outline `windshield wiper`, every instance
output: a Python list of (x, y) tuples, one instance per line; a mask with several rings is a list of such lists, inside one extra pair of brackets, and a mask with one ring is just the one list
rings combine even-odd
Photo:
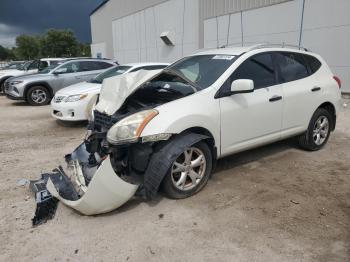
[(198, 91), (202, 90), (202, 88), (192, 81), (190, 80), (181, 73), (173, 69), (169, 68), (168, 68), (164, 70), (164, 72), (180, 77), (180, 78), (189, 83), (192, 88), (193, 88), (194, 92), (198, 92)]

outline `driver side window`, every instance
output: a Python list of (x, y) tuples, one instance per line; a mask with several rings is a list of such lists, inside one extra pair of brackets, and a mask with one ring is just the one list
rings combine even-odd
[(37, 61), (33, 61), (28, 67), (27, 70), (33, 70), (38, 69), (39, 63), (39, 61), (35, 60)]
[(272, 55), (269, 53), (264, 53), (262, 54), (255, 55), (249, 58), (240, 65), (233, 73), (230, 78), (231, 84), (234, 80), (241, 79), (249, 79), (254, 81), (254, 89), (258, 89), (267, 87), (272, 86), (276, 84), (276, 75), (275, 68), (273, 64)]
[(80, 63), (75, 61), (73, 62), (71, 62), (64, 65), (59, 68), (59, 70), (61, 73), (62, 74), (71, 73), (75, 73), (81, 71), (80, 68)]

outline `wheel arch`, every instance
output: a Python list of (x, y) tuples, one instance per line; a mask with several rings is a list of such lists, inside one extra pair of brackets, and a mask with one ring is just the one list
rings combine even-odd
[(336, 109), (333, 103), (332, 103), (328, 101), (323, 103), (316, 109), (318, 109), (322, 108), (326, 110), (330, 113), (332, 117), (331, 130), (334, 131), (336, 124)]
[(208, 138), (201, 140), (206, 143), (211, 151), (212, 154), (213, 170), (216, 165), (217, 155), (218, 155), (215, 138), (214, 137), (212, 133), (207, 129), (203, 127), (202, 127), (197, 126), (193, 127), (186, 129), (179, 134), (182, 134), (191, 133), (203, 135), (207, 137), (209, 137)]
[(41, 86), (47, 89), (50, 95), (50, 98), (54, 97), (53, 96), (53, 91), (50, 85), (46, 82), (40, 81), (41, 82), (36, 82), (30, 83), (26, 85), (24, 90), (23, 97), (26, 99), (28, 92), (31, 87), (37, 86)]

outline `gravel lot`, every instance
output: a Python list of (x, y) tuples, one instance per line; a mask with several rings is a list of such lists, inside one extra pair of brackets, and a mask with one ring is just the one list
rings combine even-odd
[(84, 124), (66, 127), (51, 118), (48, 107), (32, 107), (0, 96), (0, 261), (270, 261), (350, 261), (350, 108), (343, 109), (338, 119), (338, 127), (323, 150), (311, 153), (298, 150), (292, 141), (286, 141), (229, 157), (220, 161), (213, 177), (203, 191), (191, 198), (178, 201), (161, 197), (156, 201), (149, 203), (133, 200), (118, 210), (108, 214), (91, 217), (82, 216), (60, 203), (54, 219), (33, 229), (30, 222), (35, 210), (35, 202), (27, 188), (17, 186), (16, 181), (21, 178), (36, 179), (42, 171), (49, 171), (64, 162), (63, 156), (71, 151), (81, 142), (85, 132)]

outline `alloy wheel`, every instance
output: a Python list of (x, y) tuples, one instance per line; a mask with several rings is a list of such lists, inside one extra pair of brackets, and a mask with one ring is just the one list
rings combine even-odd
[(185, 191), (190, 190), (197, 186), (203, 178), (205, 173), (207, 164), (205, 156), (203, 152), (199, 149), (195, 147), (191, 147), (181, 154), (175, 161), (172, 166), (171, 171), (171, 178), (174, 185), (178, 190)]
[(320, 116), (315, 123), (313, 131), (313, 139), (316, 145), (321, 145), (326, 141), (329, 131), (329, 121), (327, 117), (325, 116)]

